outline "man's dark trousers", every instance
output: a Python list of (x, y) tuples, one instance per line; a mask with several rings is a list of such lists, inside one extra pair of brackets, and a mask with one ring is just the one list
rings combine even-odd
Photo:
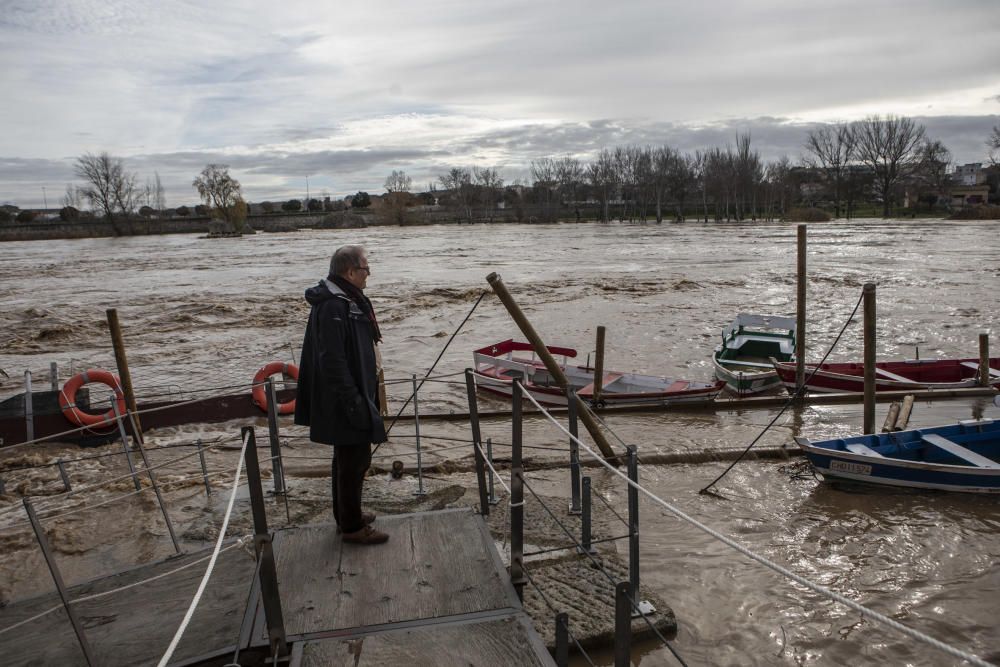
[(362, 514), (362, 491), (364, 476), (371, 463), (372, 450), (370, 444), (334, 446), (331, 477), (334, 518), (344, 534), (353, 532), (363, 529)]

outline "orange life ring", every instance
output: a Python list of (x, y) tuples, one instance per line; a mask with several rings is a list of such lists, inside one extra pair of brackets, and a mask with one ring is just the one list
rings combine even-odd
[[(298, 379), (298, 369), (295, 364), (277, 361), (273, 361), (259, 369), (254, 377), (252, 392), (253, 403), (266, 412), (268, 405), (264, 383), (267, 378), (280, 372), (294, 380)], [(285, 415), (294, 413), (296, 401), (293, 397), (292, 400), (278, 404), (277, 409), (278, 414)]]
[(101, 369), (88, 369), (82, 373), (75, 375), (65, 383), (59, 395), (59, 403), (65, 417), (71, 422), (79, 426), (87, 426), (110, 425), (115, 422), (115, 408), (111, 409), (102, 415), (97, 415), (86, 412), (76, 407), (76, 394), (83, 385), (93, 382), (104, 384), (114, 390), (119, 415), (124, 415), (126, 411), (126, 405), (123, 391), (118, 377), (111, 372)]

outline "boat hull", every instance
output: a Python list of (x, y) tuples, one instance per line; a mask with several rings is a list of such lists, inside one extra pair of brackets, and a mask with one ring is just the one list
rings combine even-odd
[[(805, 438), (795, 438), (816, 473), (825, 481), (840, 480), (885, 486), (970, 493), (999, 494), (1000, 488), (1000, 424), (989, 420), (971, 421), (958, 424), (910, 431), (847, 438), (813, 443)], [(935, 449), (934, 438), (972, 458), (965, 460), (956, 458), (945, 449)]]
[[(875, 391), (926, 391), (959, 389), (979, 386), (977, 369), (979, 359), (954, 359), (950, 360), (920, 360), (893, 362), (880, 362), (876, 364)], [(818, 370), (815, 364), (806, 364), (806, 389), (811, 392), (830, 393), (864, 393), (864, 365), (859, 363), (823, 364)], [(796, 389), (794, 363), (772, 360), (772, 364), (783, 385), (792, 393)], [(1000, 373), (1000, 358), (990, 358), (990, 367)], [(1000, 389), (1000, 377), (991, 384)]]
[(714, 358), (713, 362), (715, 378), (726, 383), (724, 389), (728, 392), (740, 396), (754, 395), (780, 389), (783, 385), (782, 381), (775, 370), (766, 371), (740, 370), (728, 368)]

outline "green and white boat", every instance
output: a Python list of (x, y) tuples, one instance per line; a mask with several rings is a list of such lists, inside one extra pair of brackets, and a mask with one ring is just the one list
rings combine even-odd
[(750, 314), (741, 313), (722, 333), (722, 344), (715, 348), (713, 362), (715, 378), (726, 382), (725, 390), (740, 396), (753, 395), (781, 387), (781, 381), (771, 363), (770, 358), (788, 362), (794, 360), (796, 343), (795, 339), (796, 319), (787, 317)]

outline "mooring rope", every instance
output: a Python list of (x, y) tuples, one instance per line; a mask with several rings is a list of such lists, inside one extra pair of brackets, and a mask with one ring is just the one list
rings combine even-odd
[(231, 493), (218, 538), (205, 573), (182, 621), (162, 658), (158, 662), (158, 667), (165, 667), (169, 662), (195, 611), (206, 588), (213, 571), (223, 543), (233, 509), (239, 485), (245, 453), (250, 437), (250, 431), (243, 438), (243, 445), (238, 459)]
[[(480, 295), (468, 313), (451, 335), (436, 359), (420, 382), (401, 407), (386, 430), (387, 437), (398, 419), (427, 379), (431, 376), (435, 368), (454, 339), (472, 315), (483, 299), (490, 291), (484, 290)], [(373, 453), (374, 454), (382, 443), (378, 443), (374, 448)]]
[(820, 362), (814, 366), (812, 371), (804, 381), (801, 387), (798, 387), (783, 405), (775, 416), (733, 462), (718, 476), (698, 492), (702, 494), (709, 494), (712, 487), (716, 484), (732, 470), (770, 429), (784, 413), (799, 397), (803, 395), (809, 382), (819, 370), (836, 347), (845, 331), (852, 321), (863, 301), (864, 295), (863, 292), (850, 315), (831, 345), (823, 356)]
[(548, 419), (552, 424), (573, 440), (612, 473), (620, 477), (629, 485), (682, 520), (729, 546), (747, 557), (817, 593), (833, 600), (858, 612), (863, 616), (894, 629), (907, 636), (927, 644), (954, 657), (967, 661), (979, 667), (996, 667), (979, 657), (945, 643), (917, 630), (911, 628), (821, 585), (817, 584), (758, 554), (732, 539), (707, 526), (633, 481), (579, 439), (574, 436), (535, 401), (528, 391), (522, 392)]

